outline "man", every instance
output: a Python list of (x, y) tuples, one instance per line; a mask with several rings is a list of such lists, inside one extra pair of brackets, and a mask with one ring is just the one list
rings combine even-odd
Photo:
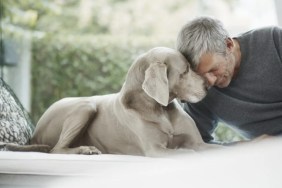
[(194, 104), (186, 103), (184, 106), (185, 111), (190, 114), (195, 121), (205, 142), (210, 142), (213, 140), (212, 133), (220, 121), (225, 122), (241, 132), (247, 138), (252, 139), (264, 135), (277, 135), (282, 133), (282, 32), (281, 28), (275, 27), (270, 27), (252, 30), (232, 39), (219, 20), (208, 17), (201, 17), (195, 19), (183, 26), (178, 35), (177, 42), (177, 48), (189, 61), (195, 70), (206, 79), (207, 83), (210, 88), (206, 97), (198, 103)]

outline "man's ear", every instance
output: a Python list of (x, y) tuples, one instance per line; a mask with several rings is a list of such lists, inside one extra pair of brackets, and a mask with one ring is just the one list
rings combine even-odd
[(233, 38), (232, 40), (229, 36), (226, 40), (226, 44), (228, 51), (232, 51), (233, 47), (234, 47), (234, 43)]
[(159, 103), (164, 106), (167, 106), (169, 101), (169, 88), (167, 74), (167, 68), (166, 64), (160, 62), (156, 62), (151, 64), (150, 65), (145, 72), (145, 77), (144, 81), (142, 85), (142, 88), (145, 92), (148, 95)]

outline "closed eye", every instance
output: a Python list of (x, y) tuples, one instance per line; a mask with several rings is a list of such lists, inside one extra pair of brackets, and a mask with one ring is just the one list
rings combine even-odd
[(182, 73), (185, 74), (189, 72), (189, 65), (187, 65), (185, 71)]
[(189, 66), (188, 67), (187, 65), (185, 70), (181, 75), (180, 73), (180, 77), (182, 77), (189, 72)]
[(218, 71), (217, 67), (216, 69), (213, 69), (208, 72), (209, 73), (211, 73), (216, 74)]
[(218, 71), (219, 67), (220, 64), (218, 63), (216, 67), (212, 68), (209, 72), (208, 70), (209, 73), (214, 73)]

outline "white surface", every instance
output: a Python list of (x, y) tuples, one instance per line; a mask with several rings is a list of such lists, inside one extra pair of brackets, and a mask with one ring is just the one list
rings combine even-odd
[(133, 156), (111, 155), (86, 156), (78, 155), (64, 155), (52, 154), (30, 153), (8, 152), (0, 152), (0, 187), (94, 187), (100, 187), (104, 188), (109, 187), (135, 188), (152, 187), (156, 188), (161, 187), (187, 187), (198, 188), (196, 187), (235, 188), (243, 187), (252, 188), (282, 188), (282, 139), (266, 141), (258, 144), (249, 144), (237, 147), (216, 151), (190, 155), (184, 155), (167, 158), (153, 158)]
[[(98, 169), (102, 170), (114, 167), (120, 167), (132, 164), (138, 165), (142, 164), (146, 162), (151, 162), (159, 160), (157, 159), (145, 157), (120, 155), (74, 155), (54, 154), (50, 154), (31, 152), (0, 152), (0, 173), (11, 174), (31, 174), (48, 175), (71, 176), (84, 176), (93, 175), (93, 173), (88, 171), (91, 169)], [(159, 159), (162, 160), (167, 160), (165, 159)]]

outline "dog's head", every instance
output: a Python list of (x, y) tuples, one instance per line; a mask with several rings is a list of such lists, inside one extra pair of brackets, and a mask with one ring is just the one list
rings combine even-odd
[(207, 90), (205, 86), (205, 82), (203, 78), (195, 73), (190, 67), (189, 63), (181, 53), (175, 50), (168, 48), (158, 47), (151, 50), (146, 54), (147, 62), (149, 62), (149, 66), (145, 72), (145, 78), (142, 87), (146, 94), (148, 95), (164, 106), (167, 106), (169, 102), (175, 98), (186, 101), (195, 103), (201, 100), (206, 96)]

